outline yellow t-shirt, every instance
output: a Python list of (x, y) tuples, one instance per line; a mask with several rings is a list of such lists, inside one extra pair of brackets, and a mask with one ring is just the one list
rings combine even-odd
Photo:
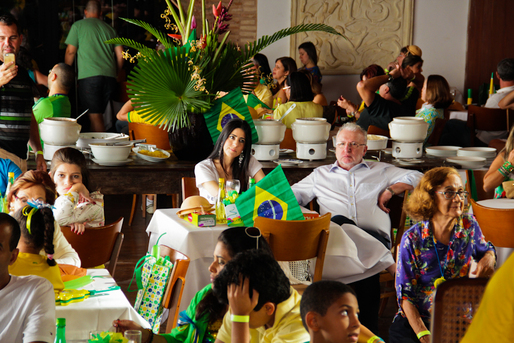
[(19, 253), (15, 262), (8, 267), (10, 274), (18, 276), (35, 275), (45, 278), (51, 282), (55, 290), (60, 290), (64, 289), (64, 286), (58, 265), (50, 267), (47, 262), (47, 257), (42, 255), (26, 253)]
[(295, 122), (297, 118), (307, 118), (316, 117), (321, 118), (323, 115), (323, 108), (321, 105), (314, 103), (310, 101), (306, 102), (293, 102), (291, 101), (284, 104), (279, 105), (274, 112), (274, 119), (279, 120), (294, 103), (296, 106), (282, 121), (286, 126), (287, 128), (291, 129), (291, 124)]
[(155, 120), (151, 120), (142, 118), (138, 111), (134, 110), (127, 113), (127, 120), (128, 122), (137, 123), (142, 123), (154, 125), (156, 125), (157, 126), (161, 124)]
[(461, 343), (504, 342), (514, 342), (514, 331), (511, 326), (514, 321), (514, 253), (507, 260), (495, 273), (487, 285), (478, 310), (474, 316), (472, 322), (465, 335)]
[[(275, 320), (273, 326), (267, 330), (263, 327), (255, 329), (250, 329), (250, 343), (292, 342), (308, 342), (310, 338), (309, 334), (303, 326), (300, 313), (300, 303), (301, 297), (298, 292), (291, 287), (291, 296), (286, 300), (276, 306)], [(225, 343), (231, 343), (232, 323), (230, 319), (230, 309), (224, 317), (222, 326), (218, 333), (217, 338)]]

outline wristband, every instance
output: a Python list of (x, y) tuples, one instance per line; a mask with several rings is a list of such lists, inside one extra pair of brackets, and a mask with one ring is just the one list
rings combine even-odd
[(230, 319), (232, 322), (245, 323), (249, 323), (249, 315), (235, 315), (231, 314)]
[[(388, 69), (384, 69), (385, 75), (389, 75), (389, 70)], [(376, 337), (375, 335), (374, 337)]]
[(355, 117), (355, 116), (357, 112), (358, 111), (354, 111), (349, 114), (347, 114), (347, 117), (351, 118)]
[(372, 336), (372, 337), (368, 339), (367, 343), (373, 343), (377, 340), (381, 341), (379, 342), (383, 342), (385, 341), (381, 338), (377, 336)]
[(431, 334), (429, 330), (424, 330), (426, 331), (422, 331), (417, 334), (417, 338), (420, 339), (425, 336), (430, 335), (431, 335)]
[(35, 153), (38, 155), (44, 155), (43, 151), (39, 150)]
[(414, 77), (410, 80), (411, 82), (415, 80), (416, 78), (416, 76), (412, 76)]
[(396, 194), (390, 187), (386, 187), (386, 190), (390, 192), (392, 195), (393, 196), (397, 195)]

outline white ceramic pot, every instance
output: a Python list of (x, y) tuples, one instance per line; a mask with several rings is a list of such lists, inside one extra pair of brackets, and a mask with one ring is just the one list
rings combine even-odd
[(413, 121), (424, 121), (424, 119), (420, 117), (402, 116), (404, 117), (396, 117), (392, 120), (396, 122), (409, 123)]
[(368, 150), (382, 150), (387, 148), (388, 139), (390, 139), (388, 137), (379, 135), (374, 135), (368, 134), (367, 137), (367, 144)]
[(106, 143), (93, 143), (89, 145), (95, 158), (102, 161), (107, 161), (111, 162), (118, 161), (123, 161), (127, 160), (132, 148), (132, 144), (111, 146), (112, 145), (106, 145)]
[(85, 133), (81, 133), (77, 142), (77, 146), (84, 149), (89, 148), (89, 144), (96, 143), (106, 143), (110, 141), (112, 142), (127, 141), (129, 140), (129, 136), (125, 134), (114, 133), (102, 132), (87, 132)]
[(58, 150), (64, 148), (69, 147), (77, 149), (78, 148), (74, 145), (66, 146), (56, 146), (49, 144), (44, 144), (43, 151), (43, 156), (45, 160), (52, 160), (54, 153)]
[(291, 126), (294, 140), (298, 143), (326, 143), (329, 137), (330, 129), (331, 125), (327, 123), (326, 118), (297, 118), (295, 122)]
[(81, 125), (78, 124), (75, 119), (67, 118), (45, 118), (41, 124), (39, 124), (40, 136), (45, 144), (50, 144), (56, 146), (62, 146), (75, 145), (80, 135)]
[(273, 120), (256, 119), (253, 121), (258, 135), (258, 140), (257, 144), (266, 145), (272, 145), (279, 144), (283, 141), (286, 129), (286, 125), (279, 121)]
[(424, 141), (427, 135), (428, 125), (425, 121), (421, 121), (415, 120), (403, 122), (401, 121), (393, 121), (388, 124), (390, 132), (391, 139), (402, 142), (417, 142)]

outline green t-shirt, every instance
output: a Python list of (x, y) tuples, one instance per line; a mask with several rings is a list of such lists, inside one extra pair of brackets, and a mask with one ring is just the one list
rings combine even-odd
[(45, 118), (58, 117), (65, 117), (69, 118), (71, 115), (71, 106), (68, 95), (57, 94), (46, 98), (40, 98), (34, 105), (32, 109), (36, 120), (38, 124), (42, 123)]
[(114, 50), (115, 45), (105, 43), (105, 41), (116, 37), (116, 33), (114, 29), (100, 19), (94, 18), (88, 18), (78, 21), (73, 24), (64, 44), (71, 45), (77, 48), (78, 80), (95, 76), (101, 76), (116, 77), (116, 59)]

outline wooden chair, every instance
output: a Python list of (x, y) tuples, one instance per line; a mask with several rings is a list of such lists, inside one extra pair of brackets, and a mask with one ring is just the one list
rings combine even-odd
[(439, 285), (436, 291), (432, 314), (432, 322), (431, 326), (432, 342), (445, 343), (450, 343), (459, 342), (464, 336), (472, 318), (476, 313), (487, 283), (489, 279), (485, 278), (478, 278), (472, 279), (466, 278), (450, 279)]
[(124, 237), (124, 233), (121, 233), (123, 221), (123, 217), (120, 217), (117, 221), (112, 224), (95, 228), (87, 228), (81, 236), (71, 231), (71, 227), (61, 227), (61, 231), (67, 240), (76, 251), (81, 259), (81, 266), (84, 268), (91, 268), (108, 263), (107, 271), (114, 277), (116, 265)]
[(438, 144), (444, 128), (449, 119), (449, 110), (447, 107), (444, 111), (444, 119), (437, 118), (435, 121), (434, 129), (433, 130), (427, 141), (428, 144), (432, 146), (437, 146)]
[(512, 229), (512, 223), (514, 223), (514, 209), (497, 209), (478, 205), (471, 197), (470, 200), (474, 215), (479, 225), (486, 240), (491, 242), (495, 247), (514, 248), (514, 232)]
[(163, 300), (162, 306), (170, 311), (169, 312), (165, 333), (170, 333), (172, 329), (176, 326), (179, 317), (181, 300), (185, 284), (185, 278), (190, 262), (189, 257), (169, 247), (160, 244), (160, 256), (169, 256), (170, 260), (173, 264), (173, 267), (170, 275), (168, 285)]
[(367, 132), (368, 134), (379, 135), (385, 136), (390, 138), (390, 134), (389, 130), (384, 130), (373, 125), (369, 125), (368, 128)]
[(494, 139), (489, 142), (488, 146), (496, 149), (497, 153), (498, 153), (504, 149), (506, 144), (506, 140), (498, 139)]
[(481, 107), (470, 105), (468, 107), (468, 116), (467, 125), (470, 129), (470, 143), (473, 147), (476, 133), (476, 130), (493, 131), (509, 131), (514, 121), (513, 115), (506, 110)]
[[(317, 218), (308, 220), (289, 221), (277, 220), (261, 217), (255, 219), (254, 226), (259, 228), (264, 236), (268, 241), (275, 258), (278, 261), (295, 261), (306, 260), (316, 258), (316, 262), (314, 274), (311, 281), (315, 282), (321, 280), (325, 256), (329, 233), (331, 214), (328, 213)], [(301, 293), (308, 286), (304, 285), (293, 285), (294, 288)]]
[(466, 170), (466, 190), (469, 194), (471, 200), (473, 194), (472, 192), (473, 188), (473, 184), (476, 191), (477, 197), (476, 201), (488, 199), (494, 199), (494, 189), (486, 192), (483, 187), (484, 182), (483, 182), (485, 174), (489, 171), (487, 170)]
[(197, 195), (199, 195), (199, 190), (196, 186), (196, 181), (195, 177), (183, 177), (181, 181), (182, 191), (182, 201), (184, 201), (187, 197)]
[[(142, 139), (146, 139), (146, 143), (156, 145), (157, 148), (165, 150), (170, 150), (171, 148), (168, 136), (168, 131), (153, 125), (142, 123), (133, 123), (129, 122), (129, 136), (131, 140)], [(129, 218), (129, 226), (132, 225), (133, 220), (137, 203), (137, 194), (134, 194), (130, 217)], [(142, 217), (146, 218), (146, 202), (147, 194), (142, 194)], [(173, 195), (173, 208), (178, 207), (178, 195)], [(157, 197), (154, 193), (154, 208), (157, 208)]]

